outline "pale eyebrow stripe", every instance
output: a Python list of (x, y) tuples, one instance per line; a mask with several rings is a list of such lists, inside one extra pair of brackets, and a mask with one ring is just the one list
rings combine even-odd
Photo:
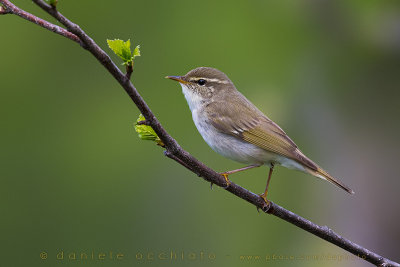
[(203, 79), (209, 82), (215, 82), (224, 84), (228, 84), (230, 82), (226, 80), (220, 80), (216, 78), (211, 78), (197, 77), (193, 77), (189, 80), (191, 81), (196, 80)]

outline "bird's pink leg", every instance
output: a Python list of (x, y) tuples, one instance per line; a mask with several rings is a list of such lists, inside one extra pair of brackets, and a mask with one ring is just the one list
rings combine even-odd
[(258, 167), (259, 167), (263, 164), (252, 164), (254, 165), (250, 165), (242, 168), (229, 171), (224, 172), (219, 174), (223, 175), (227, 184), (227, 186), (226, 186), (227, 188), (230, 184), (231, 183), (229, 179), (228, 180), (228, 175), (242, 171)]
[(267, 197), (269, 184), (271, 179), (274, 166), (274, 165), (272, 162), (271, 165), (269, 173), (267, 182), (265, 191), (264, 193), (260, 195), (264, 200), (268, 205), (268, 202)]

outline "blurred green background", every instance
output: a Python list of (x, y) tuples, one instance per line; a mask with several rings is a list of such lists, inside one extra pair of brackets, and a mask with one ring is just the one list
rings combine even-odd
[[(92, 56), (75, 43), (12, 15), (0, 16), (0, 114), (1, 118), (0, 149), (0, 244), (1, 266), (188, 266), (370, 266), (337, 247), (274, 217), (257, 213), (254, 207), (218, 188), (211, 191), (209, 184), (163, 155), (161, 148), (137, 138), (133, 125), (139, 113), (124, 91)], [(163, 78), (167, 75), (181, 75), (198, 66), (212, 66), (224, 71), (233, 81), (238, 89), (284, 129), (308, 156), (357, 191), (353, 197), (325, 182), (298, 172), (277, 168), (271, 183), (269, 196), (271, 200), (321, 225), (327, 225), (347, 238), (396, 261), (400, 261), (399, 196), (400, 179), (398, 173), (399, 160), (400, 19), (399, 1), (360, 0), (356, 1), (226, 1), (59, 1), (59, 10), (85, 30), (110, 54), (105, 39), (121, 38), (141, 45), (142, 56), (137, 58), (132, 79), (135, 85), (166, 129), (190, 153), (217, 171), (229, 170), (243, 166), (214, 153), (198, 135), (179, 85)], [(267, 167), (233, 175), (232, 180), (254, 192), (261, 193), (266, 183)], [(53, 20), (30, 1), (12, 1), (22, 8), (46, 19)], [(73, 254), (108, 254), (105, 260), (75, 260), (67, 258)], [(40, 259), (41, 252), (47, 252), (47, 259)], [(125, 255), (119, 260), (115, 258), (118, 253)]]

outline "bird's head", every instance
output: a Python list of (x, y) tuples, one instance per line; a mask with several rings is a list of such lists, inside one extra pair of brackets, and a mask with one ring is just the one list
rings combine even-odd
[(205, 101), (212, 98), (217, 95), (223, 94), (228, 96), (230, 90), (236, 90), (231, 80), (222, 72), (214, 68), (208, 67), (199, 67), (190, 71), (184, 76), (166, 76), (166, 78), (171, 79), (177, 81), (181, 84), (183, 92), (185, 96), (188, 101), (202, 100)]

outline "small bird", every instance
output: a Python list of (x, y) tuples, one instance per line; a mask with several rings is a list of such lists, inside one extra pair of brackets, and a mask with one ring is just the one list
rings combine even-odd
[(165, 77), (179, 82), (192, 114), (193, 121), (204, 140), (213, 150), (222, 155), (233, 160), (251, 165), (238, 169), (222, 173), (229, 187), (228, 175), (241, 171), (265, 165), (270, 167), (266, 188), (261, 196), (267, 204), (267, 198), (268, 188), (274, 166), (279, 165), (291, 169), (298, 170), (328, 181), (354, 195), (354, 191), (340, 181), (329, 174), (308, 158), (300, 151), (298, 147), (279, 126), (262, 113), (259, 109), (237, 90), (235, 86), (226, 74), (214, 68), (206, 67), (199, 67), (190, 71), (185, 76), (169, 76)]

